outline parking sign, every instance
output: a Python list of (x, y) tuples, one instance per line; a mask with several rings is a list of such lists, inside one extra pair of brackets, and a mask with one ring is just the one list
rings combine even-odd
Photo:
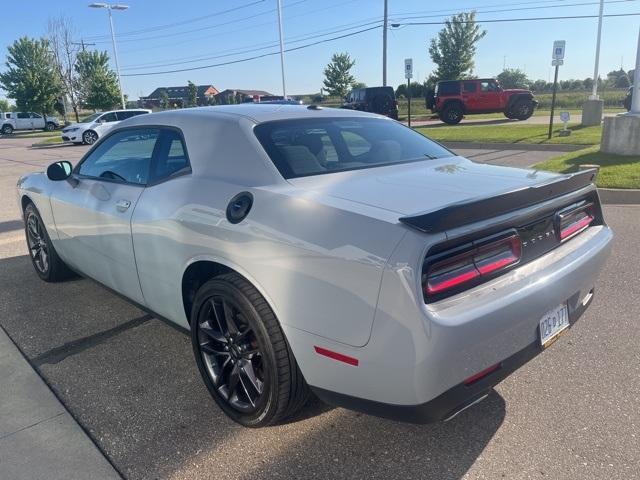
[(554, 41), (553, 48), (552, 60), (562, 60), (564, 59), (565, 51), (565, 47), (566, 41), (562, 40), (557, 40), (559, 41)]
[(412, 64), (412, 60), (412, 58), (405, 59), (405, 78), (407, 79), (411, 79), (412, 77), (412, 72), (413, 68)]

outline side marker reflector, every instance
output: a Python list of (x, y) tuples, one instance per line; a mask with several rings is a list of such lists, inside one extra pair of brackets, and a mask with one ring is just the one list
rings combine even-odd
[(317, 346), (313, 346), (317, 354), (339, 361), (346, 363), (353, 366), (358, 366), (360, 361), (356, 358), (352, 357), (336, 352)]

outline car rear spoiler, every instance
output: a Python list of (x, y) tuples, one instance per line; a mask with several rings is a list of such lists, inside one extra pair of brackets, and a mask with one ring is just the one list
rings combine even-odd
[(543, 184), (526, 187), (491, 197), (471, 200), (452, 204), (437, 210), (399, 218), (399, 221), (407, 225), (427, 233), (436, 233), (488, 219), (549, 200), (581, 189), (593, 183), (597, 172), (594, 168), (571, 174), (568, 174)]

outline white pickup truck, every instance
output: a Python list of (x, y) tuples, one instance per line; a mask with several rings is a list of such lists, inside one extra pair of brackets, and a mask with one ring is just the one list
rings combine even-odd
[(17, 130), (30, 130), (41, 129), (47, 131), (52, 131), (59, 127), (60, 123), (57, 118), (48, 116), (45, 118), (40, 114), (33, 112), (0, 112), (0, 133), (5, 134), (10, 134)]

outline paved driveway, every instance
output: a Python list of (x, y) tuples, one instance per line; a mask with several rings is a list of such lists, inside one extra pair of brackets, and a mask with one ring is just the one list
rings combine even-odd
[(189, 340), (185, 335), (152, 318), (89, 280), (79, 279), (56, 285), (39, 281), (28, 260), (12, 189), (19, 174), (40, 168), (56, 158), (78, 158), (85, 148), (73, 147), (34, 151), (0, 140), (0, 323), (105, 453), (127, 478), (222, 479), (326, 478), (383, 479), (583, 479), (592, 478), (627, 479), (640, 477), (640, 349), (640, 304), (640, 249), (635, 246), (640, 235), (640, 208), (609, 206), (604, 210), (616, 234), (613, 255), (599, 281), (594, 303), (580, 322), (555, 345), (497, 387), (487, 400), (461, 414), (449, 423), (421, 426), (402, 424), (313, 403), (300, 416), (281, 426), (258, 430), (243, 429), (225, 418), (209, 397), (194, 364)]

